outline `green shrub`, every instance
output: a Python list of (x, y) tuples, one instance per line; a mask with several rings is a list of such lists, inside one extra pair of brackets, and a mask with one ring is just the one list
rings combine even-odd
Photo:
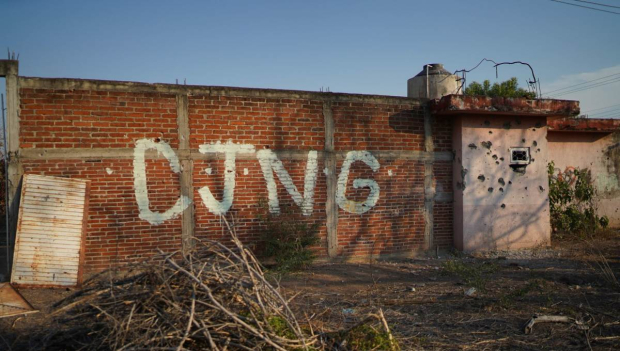
[(263, 256), (267, 258), (273, 258), (275, 261), (275, 270), (281, 272), (286, 272), (297, 271), (305, 268), (313, 262), (315, 256), (310, 247), (319, 242), (318, 232), (320, 223), (309, 223), (309, 219), (298, 213), (294, 213), (290, 208), (283, 206), (280, 214), (272, 214), (267, 211), (265, 206), (259, 206), (267, 212), (258, 216), (260, 227), (261, 240), (264, 245)]
[(461, 260), (447, 260), (442, 265), (442, 274), (449, 274), (458, 276), (464, 283), (471, 287), (474, 287), (480, 291), (486, 291), (486, 284), (491, 274), (495, 273), (498, 269), (497, 264), (489, 263), (468, 262)]
[(396, 341), (390, 338), (391, 335), (387, 332), (368, 324), (362, 324), (349, 331), (345, 339), (345, 344), (348, 350), (360, 351), (381, 350), (397, 351), (401, 348)]
[(593, 235), (599, 228), (606, 228), (609, 223), (609, 219), (605, 216), (599, 218), (596, 212), (595, 201), (596, 191), (593, 185), (590, 171), (587, 169), (571, 169), (555, 174), (555, 166), (553, 162), (548, 164), (549, 185), (549, 193), (551, 224), (554, 233), (561, 238), (566, 236), (582, 238)]

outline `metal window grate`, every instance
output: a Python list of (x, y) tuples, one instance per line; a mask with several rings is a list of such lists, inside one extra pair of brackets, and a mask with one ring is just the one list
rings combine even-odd
[(510, 149), (510, 164), (513, 165), (526, 165), (530, 163), (530, 152), (529, 148), (517, 147)]

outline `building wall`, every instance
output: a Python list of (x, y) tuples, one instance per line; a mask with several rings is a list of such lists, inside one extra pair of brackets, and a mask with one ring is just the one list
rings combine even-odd
[(620, 228), (620, 185), (619, 181), (620, 175), (620, 135), (617, 133), (561, 131), (549, 131), (547, 136), (549, 148), (549, 160), (555, 162), (555, 172), (559, 173), (576, 168), (590, 169), (597, 192), (597, 208), (600, 216), (606, 215), (610, 220), (610, 227)]
[[(546, 170), (547, 158), (546, 121), (541, 117), (521, 117), (494, 115), (464, 115), (456, 118), (454, 132), (456, 160), (454, 167), (455, 207), (455, 246), (459, 249), (467, 251), (477, 251), (531, 247), (550, 243), (548, 191)], [(510, 166), (510, 147), (529, 147), (532, 161), (526, 168), (523, 174), (514, 171)]]
[[(449, 120), (432, 121), (417, 99), (375, 96), (249, 89), (187, 86), (78, 80), (27, 78), (20, 77), (20, 161), (24, 173), (91, 179), (92, 183), (86, 247), (86, 270), (94, 271), (145, 258), (161, 249), (165, 251), (181, 250), (189, 232), (198, 238), (228, 240), (220, 214), (234, 222), (239, 238), (251, 245), (259, 242), (258, 217), (269, 212), (291, 213), (309, 223), (319, 222), (321, 242), (316, 249), (320, 255), (327, 256), (329, 242), (336, 242), (336, 255), (353, 256), (376, 254), (411, 254), (432, 245), (449, 246), (452, 242), (452, 126)], [(425, 175), (431, 175), (431, 191), (425, 191)], [(332, 202), (338, 204), (337, 211), (328, 211)]]

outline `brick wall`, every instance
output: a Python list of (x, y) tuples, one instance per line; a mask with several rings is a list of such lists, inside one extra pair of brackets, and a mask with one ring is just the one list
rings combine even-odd
[[(250, 244), (259, 242), (257, 216), (268, 212), (269, 193), (264, 172), (258, 159), (261, 150), (273, 151), (299, 193), (303, 195), (309, 152), (317, 152), (316, 182), (311, 215), (303, 216), (304, 221), (320, 223), (321, 242), (316, 249), (320, 255), (327, 255), (326, 203), (332, 194), (327, 194), (326, 157), (331, 151), (325, 149), (327, 134), (325, 109), (328, 101), (334, 124), (333, 138), (337, 180), (345, 187), (344, 198), (361, 204), (371, 196), (373, 184), (378, 188), (378, 198), (365, 213), (352, 213), (353, 205), (338, 210), (337, 240), (339, 255), (358, 255), (404, 253), (424, 249), (425, 157), (424, 113), (420, 102), (413, 99), (371, 96), (224, 88), (169, 86), (128, 83), (22, 78), (20, 122), (20, 150), (24, 173), (91, 179), (92, 183), (86, 247), (86, 270), (94, 271), (147, 257), (160, 249), (167, 251), (181, 250), (182, 219), (177, 215), (157, 225), (141, 218), (135, 192), (134, 148), (138, 140), (147, 139), (170, 145), (180, 160), (190, 160), (193, 180), (191, 198), (195, 214), (195, 237), (226, 240), (223, 222), (205, 204), (199, 190), (207, 186), (217, 201), (223, 201), (226, 168), (225, 153), (200, 153), (201, 145), (246, 144), (255, 147), (252, 153), (238, 154), (235, 163), (235, 184), (233, 205), (226, 212), (227, 218), (233, 219), (241, 239)], [(151, 150), (146, 152), (145, 163), (150, 211), (163, 213), (177, 202), (181, 193), (180, 175), (172, 170), (170, 161)], [(452, 245), (452, 202), (436, 201), (433, 210), (435, 243), (443, 247)], [(452, 165), (449, 160), (435, 161), (433, 168), (435, 188), (443, 194), (451, 194)], [(434, 121), (433, 128), (436, 152), (451, 153), (451, 132), (450, 121)], [(272, 171), (281, 210), (301, 213), (279, 175)], [(189, 126), (189, 150), (180, 150), (184, 136), (179, 135), (178, 96), (188, 96), (186, 113)], [(373, 171), (370, 161), (347, 161), (349, 151), (367, 151), (379, 166)], [(348, 179), (340, 178), (342, 167), (349, 162)], [(355, 188), (356, 179), (365, 179), (365, 185)]]

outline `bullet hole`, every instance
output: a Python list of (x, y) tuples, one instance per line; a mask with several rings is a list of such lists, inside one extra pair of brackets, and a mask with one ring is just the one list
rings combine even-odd
[(492, 144), (492, 142), (490, 141), (485, 141), (481, 142), (482, 147), (489, 149), (491, 148)]
[(490, 126), (490, 121), (486, 120), (484, 122), (485, 127), (486, 126)]
[(500, 187), (499, 190), (500, 192), (504, 192), (504, 189)]
[(471, 149), (477, 149), (477, 146), (473, 143), (471, 143), (467, 146)]
[(528, 187), (525, 187), (525, 190), (528, 190)]
[(533, 158), (531, 158), (531, 162), (534, 162), (536, 160)]
[(544, 192), (545, 189), (541, 186), (539, 186), (539, 190), (542, 192)]
[(507, 183), (510, 185), (512, 185), (512, 182), (510, 181)]
[(496, 159), (497, 161), (498, 157), (497, 155), (493, 155), (492, 157), (495, 161)]
[(489, 193), (492, 193), (494, 189), (492, 188), (494, 187), (489, 187), (488, 190)]
[(534, 132), (537, 130), (535, 128), (531, 130)]
[(269, 145), (265, 145), (264, 148), (265, 149), (270, 149), (270, 146)]
[(501, 157), (500, 160), (503, 161), (504, 161), (504, 157)]
[(535, 147), (538, 145), (537, 141), (533, 141), (532, 145)]
[(522, 143), (525, 143), (527, 141), (524, 139), (522, 139)]
[(505, 182), (503, 178), (499, 178), (498, 181), (498, 183), (502, 184), (500, 185), (505, 185)]
[(493, 134), (493, 132), (491, 131), (489, 131), (489, 134)]
[(158, 137), (156, 137), (155, 139), (154, 137), (154, 142), (158, 143), (162, 140)]
[(496, 164), (499, 165), (499, 161), (496, 161)]
[(484, 182), (486, 178), (485, 177), (485, 176), (481, 174), (476, 178), (478, 179), (482, 182)]
[(501, 207), (503, 209), (507, 206), (504, 204), (502, 204)]
[(511, 129), (512, 126), (510, 122), (506, 122), (503, 124), (503, 128), (509, 130), (507, 129)]
[(485, 153), (488, 155), (491, 155), (491, 153), (489, 152)]
[(540, 152), (542, 150), (539, 148), (538, 147), (537, 152)]

